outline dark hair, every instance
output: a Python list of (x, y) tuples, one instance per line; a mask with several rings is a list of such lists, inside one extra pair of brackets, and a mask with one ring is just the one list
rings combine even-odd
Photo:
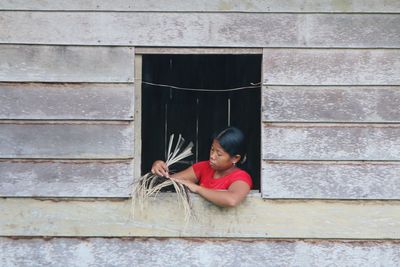
[(245, 137), (242, 131), (239, 129), (235, 127), (229, 127), (222, 131), (217, 135), (213, 138), (218, 141), (221, 146), (230, 156), (234, 156), (239, 155), (241, 156), (241, 162), (245, 162)]

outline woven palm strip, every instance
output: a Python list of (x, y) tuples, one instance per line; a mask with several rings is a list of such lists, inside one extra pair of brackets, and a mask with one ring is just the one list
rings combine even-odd
[[(133, 182), (131, 197), (132, 197), (132, 217), (134, 217), (137, 204), (142, 212), (150, 196), (151, 197), (156, 197), (160, 191), (164, 188), (172, 185), (174, 188), (177, 195), (178, 202), (184, 210), (185, 218), (185, 222), (188, 222), (194, 215), (191, 202), (189, 189), (184, 185), (171, 179), (149, 172)], [(180, 162), (184, 159), (194, 154), (192, 152), (193, 143), (191, 141), (183, 150), (182, 148), (185, 141), (180, 134), (174, 148), (173, 147), (174, 135), (172, 134), (169, 141), (166, 164), (168, 168), (174, 164)]]

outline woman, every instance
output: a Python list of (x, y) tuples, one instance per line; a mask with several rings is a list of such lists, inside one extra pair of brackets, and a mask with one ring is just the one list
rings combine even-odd
[(235, 127), (231, 127), (224, 130), (216, 136), (213, 140), (210, 152), (210, 156), (208, 161), (199, 162), (184, 170), (169, 176), (168, 169), (164, 161), (159, 160), (154, 162), (152, 166), (151, 172), (160, 176), (168, 177), (186, 185), (191, 191), (198, 194), (217, 205), (224, 207), (232, 207), (236, 206), (243, 201), (249, 192), (252, 186), (252, 181), (250, 175), (236, 166), (239, 162), (244, 161), (244, 151), (245, 146), (243, 133)]

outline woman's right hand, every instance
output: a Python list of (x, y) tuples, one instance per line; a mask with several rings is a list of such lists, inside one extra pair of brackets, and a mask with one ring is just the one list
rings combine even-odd
[(152, 173), (157, 175), (160, 176), (164, 176), (169, 178), (168, 167), (165, 162), (161, 160), (158, 160), (153, 163), (151, 170)]

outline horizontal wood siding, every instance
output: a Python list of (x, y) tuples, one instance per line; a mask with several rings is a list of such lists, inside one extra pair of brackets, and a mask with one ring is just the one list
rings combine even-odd
[(0, 123), (0, 158), (75, 158), (79, 159), (102, 158), (132, 158), (133, 154), (134, 134), (133, 123), (127, 122), (98, 122), (94, 123), (80, 122), (62, 122), (58, 123), (36, 122), (20, 122)]
[[(33, 82), (133, 82), (134, 72), (134, 53), (133, 48), (123, 47), (85, 47), (63, 46), (2, 45), (1, 45), (0, 46), (0, 81)], [(47, 32), (44, 25), (37, 24), (38, 28), (31, 34), (37, 35), (39, 31), (45, 33), (43, 36), (47, 38), (52, 34)], [(51, 22), (52, 25), (60, 25), (59, 19), (55, 19), (58, 23)], [(71, 29), (71, 30), (78, 31), (80, 27)], [(53, 32), (56, 36), (60, 33)], [(6, 28), (2, 27), (0, 32)], [(9, 25), (6, 21), (4, 25)]]
[(300, 0), (293, 1), (271, 0), (266, 1), (252, 0), (243, 1), (241, 0), (232, 0), (228, 1), (220, 0), (209, 0), (193, 1), (189, 2), (185, 0), (162, 1), (154, 0), (119, 0), (114, 1), (102, 0), (93, 1), (91, 0), (71, 1), (53, 0), (32, 0), (28, 1), (20, 0), (3, 0), (0, 4), (0, 10), (69, 10), (110, 11), (152, 11), (169, 12), (173, 11), (178, 12), (186, 11), (203, 12), (262, 12), (266, 13), (271, 12), (332, 12), (351, 13), (355, 12), (382, 13), (400, 13), (400, 5), (398, 1), (394, 0), (371, 0), (367, 1), (359, 0), (343, 0), (339, 1), (329, 0), (314, 1)]
[(118, 12), (50, 12), (0, 11), (0, 19), (6, 27), (0, 28), (0, 43), (79, 45), (89, 45), (154, 46), (235, 47), (312, 47), (373, 48), (378, 47), (395, 48), (400, 46), (400, 16), (393, 14), (284, 14), (242, 13), (182, 13), (136, 12), (132, 13)]
[(161, 238), (123, 238), (54, 238), (50, 239), (36, 238), (27, 239), (21, 238), (0, 238), (1, 249), (0, 254), (4, 265), (10, 267), (30, 266), (34, 267), (39, 266), (128, 266), (225, 266), (229, 267), (246, 266), (262, 267), (267, 266), (361, 266), (365, 267), (388, 266), (396, 266), (400, 260), (400, 245), (398, 241), (357, 241), (335, 240), (276, 240), (254, 239), (209, 239), (199, 238), (193, 239)]
[(356, 199), (400, 199), (398, 191), (400, 189), (398, 163), (400, 159), (400, 96), (399, 91), (400, 77), (399, 73), (400, 49), (273, 49), (265, 48), (263, 54), (263, 79), (262, 130), (263, 148), (262, 195), (266, 198), (279, 198)]
[(63, 119), (86, 120), (132, 120), (134, 113), (134, 88), (133, 84), (91, 84), (87, 83), (83, 84), (37, 83), (0, 83), (0, 119), (13, 119), (58, 120)]
[(268, 122), (341, 122), (380, 123), (400, 123), (400, 86), (387, 86), (381, 87), (367, 86), (347, 87), (337, 86), (333, 87), (317, 86), (263, 86), (263, 92), (262, 109), (263, 121)]
[[(388, 240), (400, 238), (400, 197), (399, 193), (400, 153), (399, 89), (400, 83), (400, 1), (325, 0), (318, 2), (302, 0), (241, 1), (203, 0), (191, 3), (181, 0), (162, 2), (154, 0), (78, 1), (3, 0), (0, 5), (0, 174), (0, 260), (8, 266), (48, 265), (52, 254), (56, 252), (59, 265), (133, 265), (149, 261), (149, 265), (172, 265), (189, 260), (203, 266), (216, 264), (236, 266), (237, 262), (250, 265), (305, 266), (342, 265), (357, 266), (396, 265), (399, 260), (398, 243)], [(140, 125), (140, 113), (133, 114), (141, 102), (133, 93), (134, 79), (141, 80), (139, 67), (135, 78), (135, 52), (133, 46), (139, 46), (144, 52), (151, 47), (172, 48), (219, 49), (246, 49), (254, 54), (263, 48), (263, 69), (261, 81), (263, 86), (262, 143), (262, 194), (251, 193), (241, 205), (232, 209), (219, 208), (193, 193), (192, 197), (196, 220), (185, 225), (183, 210), (176, 202), (176, 194), (164, 193), (150, 201), (142, 212), (136, 207), (135, 219), (131, 218), (130, 186), (135, 172), (139, 171), (141, 129), (134, 129), (133, 124)], [(257, 238), (262, 243), (226, 240), (213, 247), (188, 239), (146, 241), (114, 238), (80, 239), (80, 237), (129, 237), (133, 236)], [(358, 243), (331, 241), (289, 241), (275, 240), (265, 245), (269, 239), (363, 239)], [(162, 247), (162, 252), (154, 257), (152, 247)], [(35, 239), (44, 236), (75, 238)], [(387, 239), (382, 244), (365, 239)]]
[(264, 142), (263, 143), (263, 159), (272, 160), (400, 160), (400, 125), (357, 125), (335, 124), (264, 124), (263, 131)]
[(176, 194), (165, 193), (150, 201), (142, 214), (137, 208), (134, 219), (130, 219), (131, 200), (109, 200), (33, 199), (26, 198), (0, 199), (0, 236), (154, 236), (177, 237), (191, 236), (202, 237), (243, 237), (278, 238), (324, 238), (355, 239), (400, 239), (400, 206), (398, 201), (338, 201), (264, 200), (258, 195), (248, 196), (245, 202), (236, 208), (219, 208), (207, 201), (196, 195), (192, 196), (193, 207), (198, 219), (185, 226), (183, 210), (178, 204)]
[(263, 197), (284, 198), (294, 198), (298, 199), (303, 198), (338, 199), (400, 199), (400, 162), (305, 162), (301, 161), (297, 162), (289, 161), (263, 161), (262, 169), (263, 175)]
[(133, 160), (93, 160), (89, 161), (79, 160), (0, 160), (0, 195), (9, 197), (32, 196), (83, 197), (128, 197), (131, 191), (131, 184), (133, 180)]
[[(130, 190), (130, 184), (133, 179), (134, 135), (133, 123), (134, 109), (134, 50), (130, 47), (97, 47), (17, 45), (0, 45), (0, 82), (0, 106), (0, 150), (0, 177), (1, 181), (0, 192), (1, 196), (16, 197), (46, 196), (59, 197), (128, 197)], [(72, 159), (108, 159), (104, 160), (70, 160)], [(110, 159), (128, 159), (118, 161)]]
[(293, 49), (264, 49), (264, 57), (263, 61), (264, 73), (264, 84), (267, 85), (400, 85), (400, 49), (386, 50), (378, 49)]

